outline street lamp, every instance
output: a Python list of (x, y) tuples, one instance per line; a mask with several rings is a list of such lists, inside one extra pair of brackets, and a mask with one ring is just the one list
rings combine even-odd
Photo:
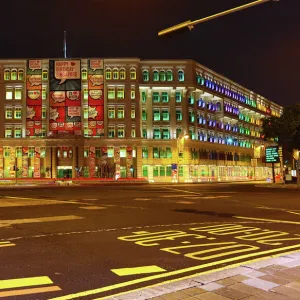
[(237, 7), (218, 13), (204, 18), (193, 21), (189, 20), (185, 22), (179, 24), (168, 28), (163, 30), (158, 33), (158, 36), (160, 36), (179, 30), (179, 29), (188, 28), (191, 30), (195, 27), (194, 26), (207, 21), (226, 15), (242, 10), (261, 4), (272, 1), (276, 2), (280, 0), (258, 0), (253, 2)]
[(177, 141), (177, 181), (179, 184), (179, 170), (180, 158), (183, 157), (184, 149), (184, 141), (188, 139), (189, 139), (189, 134), (185, 133), (186, 134), (180, 135), (178, 136)]

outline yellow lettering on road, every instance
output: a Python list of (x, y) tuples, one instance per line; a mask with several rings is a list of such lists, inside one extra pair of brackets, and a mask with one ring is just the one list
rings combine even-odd
[(20, 278), (18, 279), (0, 280), (0, 289), (6, 289), (24, 287), (41, 285), (51, 284), (53, 283), (51, 279), (49, 277), (45, 276), (42, 276), (40, 277)]
[(140, 274), (146, 274), (153, 273), (166, 272), (166, 270), (154, 265), (152, 266), (147, 266), (130, 268), (114, 269), (111, 270), (111, 271), (119, 276), (124, 276)]
[(152, 233), (148, 232), (144, 233), (138, 233), (135, 235), (128, 236), (118, 237), (119, 240), (135, 242), (137, 241), (146, 240), (152, 239), (165, 237), (169, 237), (181, 234), (186, 234), (186, 232), (180, 231), (164, 231), (160, 232), (156, 232)]

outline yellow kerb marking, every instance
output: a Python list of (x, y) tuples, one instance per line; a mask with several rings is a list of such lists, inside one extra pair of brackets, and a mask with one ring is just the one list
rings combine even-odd
[(300, 225), (300, 222), (289, 221), (281, 220), (266, 219), (260, 218), (245, 217), (239, 216), (232, 216), (235, 218), (241, 219), (254, 220), (261, 221), (272, 222), (277, 223), (290, 224)]
[(155, 265), (151, 266), (137, 267), (132, 268), (114, 269), (111, 270), (111, 271), (119, 276), (126, 276), (131, 275), (153, 273), (163, 272), (167, 271), (157, 266), (153, 266)]
[[(289, 246), (270, 250), (253, 253), (234, 257), (222, 260), (187, 268), (173, 271), (161, 274), (153, 275), (142, 278), (120, 283), (91, 290), (81, 292), (74, 294), (70, 294), (65, 296), (49, 299), (52, 300), (66, 300), (78, 298), (98, 294), (104, 292), (111, 291), (116, 289), (125, 287), (162, 278), (166, 278), (171, 276), (178, 275), (193, 271), (196, 271), (213, 266), (234, 261), (251, 258), (256, 256), (272, 254), (272, 257), (277, 256), (273, 253), (284, 251), (287, 251), (283, 253), (280, 253), (280, 255), (293, 252), (300, 249), (300, 245)], [(222, 268), (218, 268), (214, 270), (205, 272), (203, 273), (208, 273), (214, 271), (227, 269), (229, 267), (224, 267)], [(257, 259), (251, 259), (242, 262), (243, 264), (262, 259), (263, 258)], [(194, 277), (196, 275), (195, 274), (185, 277), (181, 277), (181, 279)], [(232, 264), (231, 267), (240, 265), (240, 263)], [(175, 280), (171, 280), (164, 283), (177, 281), (176, 278)], [(103, 299), (108, 298), (106, 297), (102, 298), (97, 299)], [(107, 297), (112, 297), (111, 295)]]
[(33, 294), (44, 293), (49, 292), (60, 291), (61, 289), (61, 288), (57, 286), (53, 286), (51, 287), (45, 287), (39, 288), (25, 289), (9, 291), (0, 292), (0, 298), (8, 297), (13, 296), (17, 296)]
[(42, 277), (34, 277), (26, 278), (14, 279), (4, 280), (0, 280), (0, 290), (3, 289), (17, 288), (21, 287), (36, 286), (41, 285), (52, 284), (53, 283), (49, 277), (45, 276), (40, 276)]

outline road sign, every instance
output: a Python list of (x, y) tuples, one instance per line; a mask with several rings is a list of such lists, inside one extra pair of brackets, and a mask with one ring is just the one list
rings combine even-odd
[(270, 147), (266, 147), (266, 163), (279, 163), (280, 161), (279, 151), (279, 147), (277, 146), (268, 146)]

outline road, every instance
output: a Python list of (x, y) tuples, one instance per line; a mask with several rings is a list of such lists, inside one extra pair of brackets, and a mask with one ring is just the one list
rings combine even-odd
[(40, 187), (0, 188), (0, 298), (29, 300), (58, 299), (105, 299), (129, 291), (206, 272), (271, 256), (300, 250), (300, 203), (299, 190), (291, 190), (257, 187), (253, 184), (239, 184), (146, 185), (108, 185), (88, 187)]

